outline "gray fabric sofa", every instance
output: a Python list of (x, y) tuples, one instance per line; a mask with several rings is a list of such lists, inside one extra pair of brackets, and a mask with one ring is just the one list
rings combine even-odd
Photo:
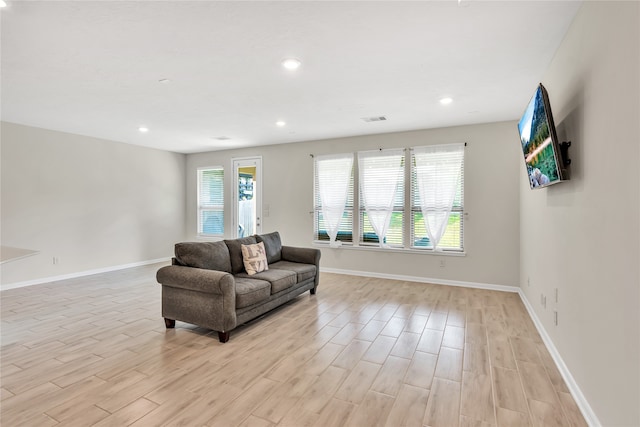
[[(319, 281), (319, 267), (320, 253), (318, 249), (282, 246), (279, 232), (216, 242), (188, 242), (176, 244), (171, 266), (165, 266), (158, 270), (156, 277), (162, 288), (162, 313), (167, 328), (174, 328), (176, 319), (218, 331), (219, 342), (228, 342), (229, 332), (238, 326), (267, 312), (298, 296), (307, 290), (315, 294)], [(268, 270), (249, 276), (244, 267), (241, 246), (263, 242), (267, 258)]]

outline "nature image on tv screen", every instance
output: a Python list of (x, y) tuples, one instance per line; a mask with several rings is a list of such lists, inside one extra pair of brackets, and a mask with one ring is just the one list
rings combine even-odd
[(526, 166), (531, 188), (542, 187), (558, 181), (560, 177), (555, 155), (553, 142), (551, 136), (543, 98), (543, 88), (540, 86), (528, 105), (524, 114), (518, 124), (525, 161)]

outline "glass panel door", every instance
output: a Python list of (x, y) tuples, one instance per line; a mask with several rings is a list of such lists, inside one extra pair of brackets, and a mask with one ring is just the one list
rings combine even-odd
[(261, 157), (253, 157), (251, 158), (245, 158), (233, 159), (234, 181), (234, 229), (237, 237), (245, 237), (261, 233)]

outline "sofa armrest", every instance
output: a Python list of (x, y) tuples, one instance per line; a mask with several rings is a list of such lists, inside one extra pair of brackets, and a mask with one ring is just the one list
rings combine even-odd
[(319, 249), (311, 248), (306, 248), (286, 246), (282, 246), (282, 259), (286, 261), (316, 265), (316, 267), (320, 267), (319, 266), (320, 257), (321, 253)]
[(223, 295), (231, 293), (235, 294), (235, 280), (231, 274), (226, 272), (174, 265), (161, 267), (157, 273), (156, 278), (159, 283), (165, 286), (184, 289), (213, 294)]

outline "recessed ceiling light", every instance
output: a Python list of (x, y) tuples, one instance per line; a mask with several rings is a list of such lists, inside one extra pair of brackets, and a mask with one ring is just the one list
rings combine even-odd
[(440, 98), (440, 103), (444, 105), (446, 105), (452, 103), (453, 99), (449, 97), (445, 97), (441, 99)]
[(145, 133), (149, 131), (150, 130), (146, 127), (142, 126), (138, 128), (139, 131), (143, 133)]
[(7, 6), (7, 4), (4, 0), (0, 0), (0, 8), (3, 8)]
[(170, 80), (166, 78), (164, 78), (157, 81), (160, 83), (165, 84), (170, 83)]
[(286, 124), (286, 122), (281, 120), (279, 121), (275, 122), (276, 126), (280, 127), (284, 127)]
[(295, 58), (287, 58), (282, 61), (282, 66), (287, 69), (290, 70), (294, 70), (298, 69), (301, 65), (301, 61)]

